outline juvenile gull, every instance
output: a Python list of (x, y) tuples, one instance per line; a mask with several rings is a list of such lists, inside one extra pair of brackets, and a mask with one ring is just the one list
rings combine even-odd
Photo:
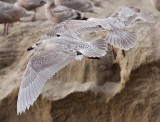
[(152, 3), (157, 10), (160, 11), (160, 0), (151, 0)]
[(59, 23), (65, 20), (73, 20), (71, 19), (75, 20), (73, 19), (78, 20), (85, 20), (88, 18), (84, 17), (83, 13), (82, 13), (79, 11), (75, 10), (71, 8), (69, 8), (65, 6), (59, 5), (55, 5), (55, 4), (54, 0), (46, 0), (47, 2), (47, 4), (45, 6), (45, 13), (47, 18), (51, 21), (57, 24), (58, 23)]
[(86, 42), (75, 36), (73, 36), (66, 34), (58, 34), (57, 37), (37, 42), (34, 46), (33, 46), (27, 49), (29, 50), (33, 50), (33, 54), (28, 63), (22, 79), (22, 80), (18, 96), (17, 107), (17, 114), (20, 114), (30, 107), (34, 103), (41, 92), (47, 80), (51, 77), (61, 69), (77, 58), (79, 54), (82, 55), (89, 57), (101, 57), (105, 55), (107, 50), (107, 48), (105, 40), (99, 40), (88, 42)]
[(73, 9), (78, 10), (82, 12), (98, 12), (96, 11), (101, 9), (97, 7), (96, 7), (93, 2), (92, 2), (89, 0), (55, 0), (55, 4), (57, 5), (61, 5), (66, 6)]
[(10, 23), (14, 22), (19, 21), (21, 17), (25, 17), (30, 16), (34, 14), (34, 12), (27, 11), (23, 8), (15, 6), (12, 4), (0, 1), (0, 23), (5, 23), (4, 26), (4, 33), (5, 35), (8, 34), (8, 23)]
[[(25, 9), (30, 11), (33, 10), (34, 10), (35, 13), (37, 11), (35, 10), (39, 7), (43, 6), (46, 2), (43, 0), (16, 0), (18, 1), (14, 4), (17, 6), (25, 8)], [(32, 16), (32, 20), (33, 22), (36, 18), (36, 15), (34, 14), (33, 18)]]
[[(134, 47), (136, 43), (136, 34), (133, 32), (123, 31), (119, 31), (122, 29), (129, 26), (134, 22), (139, 19), (143, 20), (144, 21), (149, 23), (153, 23), (155, 21), (153, 16), (148, 13), (141, 10), (137, 8), (126, 6), (121, 6), (109, 17), (104, 19), (100, 19), (92, 18), (88, 19), (88, 21), (93, 21), (99, 23), (103, 23), (103, 25), (109, 26), (107, 25), (112, 25), (112, 28), (110, 32), (109, 30), (109, 34), (106, 37), (107, 43), (108, 43), (113, 46), (117, 48), (118, 48), (122, 49), (122, 53), (125, 57), (125, 53), (124, 50), (129, 50), (129, 49)], [(112, 46), (113, 55), (114, 53), (114, 59), (117, 56)]]

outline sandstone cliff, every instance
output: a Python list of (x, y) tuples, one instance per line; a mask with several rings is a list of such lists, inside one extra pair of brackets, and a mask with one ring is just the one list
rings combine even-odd
[[(126, 56), (125, 58), (121, 55), (121, 51), (117, 49), (118, 55), (117, 59), (115, 62), (109, 48), (108, 54), (100, 60), (90, 60), (86, 58), (81, 62), (75, 61), (63, 69), (50, 79), (43, 90), (41, 95), (30, 109), (25, 112), (22, 116), (17, 116), (16, 112), (17, 96), (22, 76), (31, 53), (26, 51), (27, 47), (32, 45), (54, 25), (51, 22), (47, 21), (44, 15), (42, 15), (43, 9), (38, 12), (38, 20), (35, 22), (29, 22), (15, 23), (10, 26), (9, 35), (5, 37), (0, 37), (0, 122), (160, 122), (160, 65), (160, 14), (151, 5), (149, 0), (117, 0), (103, 0), (104, 10), (98, 13), (98, 15), (92, 14), (85, 14), (89, 16), (99, 17), (99, 18), (108, 16), (120, 5), (132, 5), (154, 13), (156, 16), (156, 23), (152, 24), (148, 24), (141, 21), (136, 22), (130, 29), (132, 31), (136, 31), (138, 36), (137, 44), (134, 48), (126, 52)], [(85, 38), (91, 40), (99, 35), (92, 33), (89, 36), (81, 35)], [(0, 30), (2, 30), (2, 26), (0, 24)]]

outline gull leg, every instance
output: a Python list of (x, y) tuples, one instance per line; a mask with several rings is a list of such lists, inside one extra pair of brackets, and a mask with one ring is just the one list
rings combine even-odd
[(115, 61), (117, 56), (117, 55), (112, 45), (112, 51)]
[(5, 36), (6, 32), (6, 23), (4, 23), (4, 26), (3, 33), (0, 34), (1, 36)]
[(4, 34), (8, 35), (9, 25), (9, 23), (6, 23), (6, 33)]
[(125, 56), (125, 52), (126, 51), (122, 50), (122, 54), (125, 58), (126, 54)]

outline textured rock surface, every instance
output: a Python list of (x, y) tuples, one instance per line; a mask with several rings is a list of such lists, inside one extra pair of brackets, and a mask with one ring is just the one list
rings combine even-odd
[[(135, 1), (127, 0), (103, 0), (102, 5), (106, 8), (97, 15), (86, 13), (90, 16), (99, 17), (99, 18), (108, 16), (120, 5), (124, 5), (124, 4), (136, 6), (154, 13), (156, 16), (156, 23), (152, 24), (148, 24), (141, 21), (136, 22), (130, 29), (132, 31), (136, 31), (138, 36), (137, 44), (134, 48), (126, 52), (126, 56), (125, 58), (121, 55), (121, 51), (117, 49), (118, 57), (116, 61), (114, 61), (110, 51), (100, 61), (85, 59), (81, 62), (74, 61), (69, 65), (63, 69), (50, 79), (43, 90), (41, 95), (30, 109), (20, 116), (16, 116), (16, 110), (17, 96), (22, 76), (31, 53), (26, 51), (27, 47), (32, 45), (44, 34), (51, 28), (53, 24), (46, 20), (43, 14), (42, 17), (43, 9), (40, 10), (38, 14), (38, 21), (32, 22), (15, 23), (10, 26), (9, 35), (5, 37), (0, 37), (0, 122), (68, 122), (142, 122), (159, 122), (160, 120), (160, 64), (160, 14), (151, 5), (149, 0), (133, 0)], [(87, 36), (81, 35), (90, 40), (97, 37), (96, 33), (92, 33)], [(0, 30), (2, 30), (2, 26), (0, 24)]]

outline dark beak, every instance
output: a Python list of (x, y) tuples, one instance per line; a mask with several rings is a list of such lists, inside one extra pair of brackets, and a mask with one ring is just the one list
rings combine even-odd
[(45, 1), (41, 1), (40, 4), (43, 5), (47, 3)]
[(29, 51), (33, 49), (35, 48), (32, 47), (30, 47), (26, 50)]

